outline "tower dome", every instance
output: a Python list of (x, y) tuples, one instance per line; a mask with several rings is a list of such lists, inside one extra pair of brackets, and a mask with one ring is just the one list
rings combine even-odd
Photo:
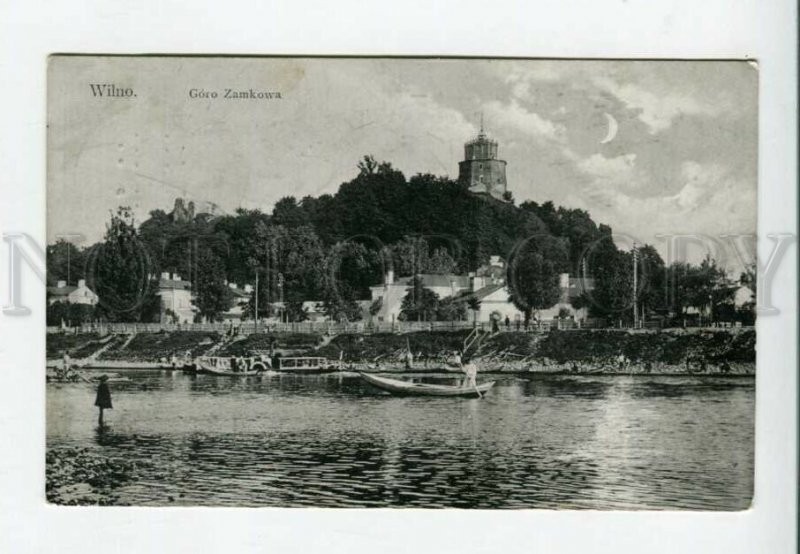
[(498, 199), (502, 199), (507, 189), (506, 174), (506, 161), (498, 159), (498, 143), (486, 135), (482, 125), (477, 137), (464, 144), (464, 160), (459, 163), (459, 182), (467, 186), (470, 192), (481, 194), (488, 194)]

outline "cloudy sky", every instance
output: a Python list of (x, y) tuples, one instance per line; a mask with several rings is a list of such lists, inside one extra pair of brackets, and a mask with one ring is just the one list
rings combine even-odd
[[(215, 204), (225, 213), (240, 207), (268, 209), (281, 197), (329, 194), (357, 173), (356, 164), (366, 153), (390, 162), (409, 176), (419, 172), (456, 177), (464, 143), (478, 133), (482, 111), (487, 132), (499, 142), (499, 157), (507, 161), (508, 186), (518, 202), (532, 200), (588, 210), (594, 219), (666, 251), (666, 243), (654, 235), (681, 233), (755, 233), (756, 221), (758, 70), (745, 62), (471, 60), (184, 58), (74, 58), (50, 59), (48, 97), (48, 241), (60, 234), (79, 233), (90, 243), (101, 238), (110, 210), (120, 205), (131, 205), (141, 221), (152, 208), (170, 210), (177, 196)], [(281, 100), (223, 100), (224, 89), (280, 91)], [(109, 83), (133, 89), (135, 98), (93, 98), (90, 83)], [(191, 88), (218, 92), (218, 99), (190, 99)]]

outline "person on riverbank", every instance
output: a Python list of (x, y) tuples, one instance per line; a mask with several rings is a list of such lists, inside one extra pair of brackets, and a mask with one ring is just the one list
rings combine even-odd
[(101, 375), (99, 379), (100, 382), (97, 389), (95, 404), (99, 409), (99, 416), (98, 423), (101, 429), (104, 425), (103, 417), (104, 413), (104, 409), (113, 409), (111, 398), (110, 390), (107, 382), (109, 378), (105, 375)]

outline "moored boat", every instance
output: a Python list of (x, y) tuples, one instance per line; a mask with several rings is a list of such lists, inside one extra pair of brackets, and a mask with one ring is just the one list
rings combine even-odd
[(202, 373), (227, 376), (244, 376), (257, 375), (269, 369), (270, 365), (268, 360), (261, 357), (228, 357), (207, 356), (195, 358), (194, 364), (196, 373)]
[(414, 383), (407, 381), (383, 377), (361, 372), (359, 374), (365, 381), (379, 389), (395, 394), (404, 395), (438, 396), (461, 397), (472, 397), (479, 396), (491, 389), (494, 385), (496, 381), (492, 381), (472, 386), (443, 385), (424, 383)]
[(272, 361), (272, 368), (277, 371), (289, 373), (324, 373), (338, 371), (339, 365), (330, 361), (326, 358), (322, 357), (281, 357), (275, 356)]

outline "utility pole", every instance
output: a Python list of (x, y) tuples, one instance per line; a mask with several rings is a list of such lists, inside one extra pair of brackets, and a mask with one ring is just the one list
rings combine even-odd
[(633, 295), (633, 318), (634, 328), (638, 328), (638, 316), (637, 299), (638, 277), (638, 253), (635, 241), (633, 247), (633, 289), (632, 293)]
[(71, 255), (70, 243), (67, 241), (65, 241), (65, 245), (67, 250), (67, 286), (69, 286), (71, 281), (71, 272), (70, 253)]
[(254, 322), (255, 320), (254, 329), (254, 334), (258, 333), (258, 311), (259, 289), (259, 281), (258, 268), (255, 271), (255, 313)]

